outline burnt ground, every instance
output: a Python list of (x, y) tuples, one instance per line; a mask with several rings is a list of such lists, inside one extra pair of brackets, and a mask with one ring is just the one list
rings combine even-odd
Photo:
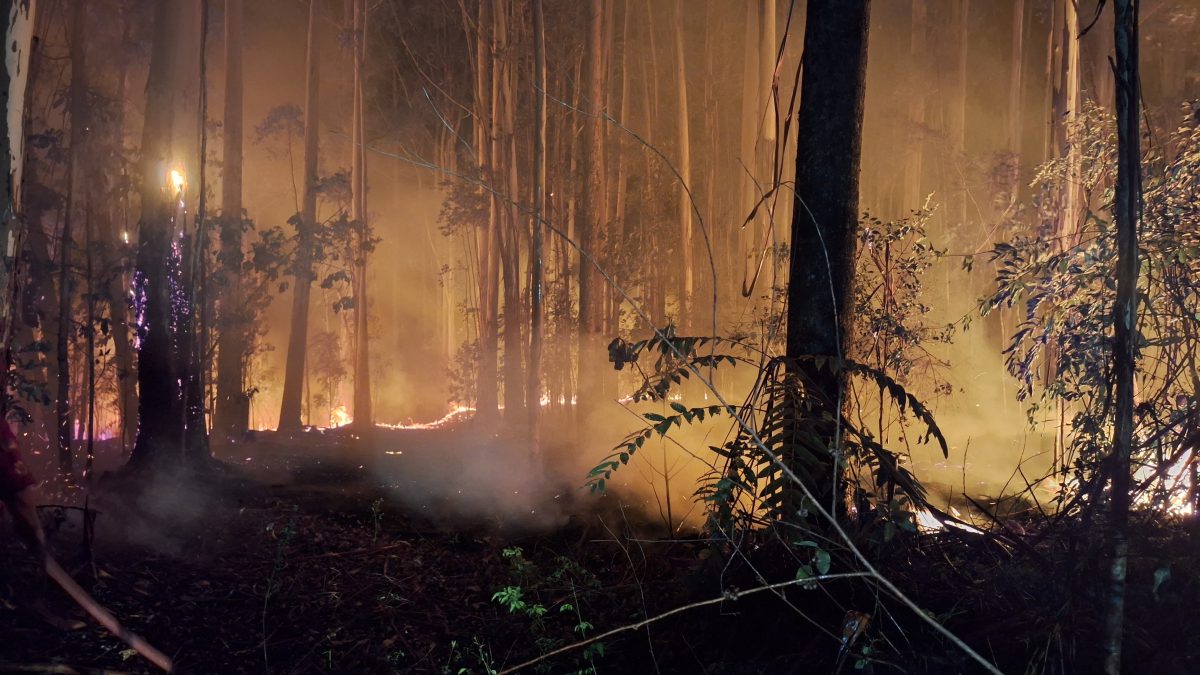
[[(427, 488), (430, 480), (451, 480), (466, 458), (455, 453), (469, 431), (386, 431), (386, 445), (404, 452), (355, 454), (356, 441), (344, 433), (297, 441), (262, 436), (250, 444), (219, 449), (221, 468), (187, 476), (117, 474), (102, 476), (89, 499), (89, 510), (98, 514), (89, 549), (81, 510), (43, 509), (56, 558), (127, 626), (173, 657), (180, 673), (327, 673), (483, 672), (514, 665), (580, 639), (695, 600), (719, 597), (721, 569), (706, 541), (663, 541), (661, 526), (633, 515), (614, 495), (596, 499), (571, 487), (537, 496), (554, 517), (530, 521), (486, 504), (466, 514)], [(837, 646), (828, 636), (815, 634), (776, 601), (754, 597), (725, 606), (705, 607), (549, 661), (528, 672), (574, 672), (596, 666), (601, 672), (664, 672), (805, 672), (815, 649), (831, 659)], [(148, 665), (88, 619), (36, 571), (34, 562), (5, 528), (0, 555), (0, 672), (152, 672)], [(435, 452), (446, 475), (419, 474), (406, 491), (404, 472), (372, 471), (372, 464), (418, 457)], [(786, 642), (753, 641), (764, 636), (763, 626), (746, 622), (741, 610), (751, 608), (773, 617), (766, 632), (786, 635)], [(492, 599), (498, 591), (519, 586), (526, 608), (513, 613)], [(828, 617), (829, 630), (835, 631), (840, 615)], [(725, 570), (727, 580), (737, 577), (736, 566)]]
[[(662, 525), (623, 505), (619, 495), (592, 497), (568, 482), (515, 500), (498, 496), (529, 489), (504, 477), (526, 471), (493, 440), (467, 429), (385, 432), (369, 443), (344, 432), (286, 440), (266, 434), (248, 443), (218, 449), (219, 467), (186, 475), (111, 473), (98, 480), (87, 503), (96, 520), (92, 538), (84, 536), (82, 510), (44, 508), (54, 553), (71, 573), (130, 628), (173, 657), (180, 673), (487, 673), (518, 665), (569, 644), (693, 602), (726, 598), (532, 665), (524, 672), (834, 673), (841, 626), (848, 609), (873, 615), (863, 642), (873, 649), (871, 664), (849, 659), (841, 672), (978, 672), (959, 652), (874, 587), (852, 580), (734, 598), (728, 592), (793, 578), (800, 561), (788, 547), (747, 545), (740, 556), (719, 541), (665, 538)], [(895, 539), (868, 552), (906, 593), (1007, 672), (1098, 672), (1104, 571), (1103, 545), (1063, 524), (1054, 537), (1042, 537), (1029, 522), (1026, 534), (1001, 540), (962, 532)], [(0, 532), (0, 673), (147, 673), (151, 668), (83, 615), (46, 579), (6, 526)], [(1200, 639), (1191, 628), (1200, 598), (1200, 524), (1143, 522), (1136, 546), (1151, 553), (1132, 561), (1128, 624), (1130, 660), (1155, 673), (1200, 671)], [(853, 569), (852, 563), (834, 551), (833, 571)], [(512, 602), (514, 613), (493, 598), (506, 588)], [(462, 500), (457, 485), (480, 498)], [(470, 475), (479, 465), (498, 474)]]

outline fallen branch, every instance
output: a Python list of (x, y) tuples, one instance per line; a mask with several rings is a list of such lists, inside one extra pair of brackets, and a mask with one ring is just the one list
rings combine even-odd
[(361, 555), (367, 555), (387, 551), (406, 546), (411, 546), (411, 543), (406, 541), (400, 541), (385, 546), (364, 548), (357, 549), (346, 551), (334, 551), (302, 557), (292, 559), (291, 562), (300, 562), (326, 558), (339, 557), (347, 557)]
[(765, 585), (742, 591), (729, 591), (719, 597), (684, 605), (635, 623), (629, 624), (559, 648), (517, 665), (500, 671), (497, 675), (505, 675), (519, 671), (551, 658), (586, 646), (624, 632), (635, 631), (659, 621), (693, 609), (737, 600), (746, 596), (764, 591), (775, 590), (791, 586), (811, 584), (819, 581), (874, 576), (868, 572), (852, 572), (817, 576)]
[(44, 554), (44, 563), (47, 574), (82, 608), (108, 631), (126, 643), (139, 654), (164, 671), (169, 673), (173, 671), (173, 664), (171, 659), (151, 645), (146, 640), (124, 628), (118, 620), (95, 600), (71, 578), (69, 574), (49, 555)]

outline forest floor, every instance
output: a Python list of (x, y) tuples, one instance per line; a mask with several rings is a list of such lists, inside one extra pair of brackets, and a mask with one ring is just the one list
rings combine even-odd
[[(623, 506), (617, 496), (593, 497), (568, 484), (510, 500), (495, 496), (528, 488), (494, 476), (500, 489), (471, 503), (447, 498), (447, 485), (479, 486), (467, 469), (487, 440), (468, 429), (382, 431), (368, 444), (345, 430), (293, 440), (263, 434), (253, 441), (217, 449), (221, 467), (200, 474), (151, 476), (118, 472), (100, 478), (87, 507), (96, 517), (93, 537), (85, 537), (80, 509), (44, 509), (53, 551), (77, 579), (128, 626), (174, 658), (180, 673), (489, 673), (519, 665), (570, 644), (691, 603), (713, 602), (536, 663), (527, 672), (800, 673), (833, 671), (847, 609), (870, 612), (878, 661), (865, 672), (975, 672), (964, 657), (867, 584), (828, 582), (813, 590), (798, 587), (734, 599), (729, 591), (795, 577), (795, 555), (766, 549), (740, 556), (709, 540), (666, 537), (662, 525)], [(1040, 672), (1086, 672), (1099, 653), (1085, 639), (1097, 629), (1099, 588), (1068, 593), (1071, 586), (1103, 570), (1061, 564), (1086, 555), (1048, 540), (1026, 555), (1010, 543), (951, 532), (877, 550), (872, 555), (898, 584), (1006, 672), (1041, 658)], [(147, 664), (83, 615), (35, 569), (33, 560), (5, 529), (0, 538), (0, 672), (90, 673), (153, 672)], [(1130, 638), (1155, 672), (1195, 672), (1200, 645), (1188, 627), (1198, 590), (1194, 542), (1174, 538), (1159, 545), (1172, 575), (1130, 598)], [(1135, 561), (1135, 579), (1158, 574), (1162, 560)], [(842, 672), (857, 672), (852, 658)], [(488, 470), (504, 471), (507, 459)]]
[[(720, 597), (720, 577), (738, 578), (738, 566), (718, 565), (707, 542), (663, 539), (663, 527), (621, 507), (616, 497), (590, 498), (575, 486), (535, 496), (519, 508), (537, 512), (540, 498), (553, 516), (544, 521), (517, 516), (510, 505), (483, 503), (467, 512), (427, 488), (430, 481), (452, 480), (464, 460), (453, 453), (470, 431), (383, 431), (385, 452), (374, 442), (369, 458), (354, 450), (357, 441), (346, 431), (296, 441), (262, 433), (253, 443), (217, 449), (224, 466), (208, 474), (180, 476), (115, 474), (101, 477), (88, 506), (96, 518), (92, 540), (85, 536), (81, 509), (43, 509), (53, 551), (67, 569), (128, 627), (171, 656), (182, 673), (483, 673), (503, 670), (562, 646), (696, 600)], [(832, 659), (839, 616), (828, 615), (825, 634), (798, 632), (807, 624), (781, 613), (766, 632), (787, 635), (786, 649), (763, 641), (764, 629), (742, 620), (752, 607), (776, 615), (770, 600), (746, 599), (732, 607), (707, 607), (701, 628), (689, 612), (551, 660), (532, 672), (572, 672), (590, 669), (626, 672), (785, 672), (799, 667), (794, 657), (819, 649)], [(150, 666), (88, 619), (35, 570), (34, 561), (5, 529), (0, 546), (0, 672), (152, 673)], [(371, 465), (437, 453), (445, 475), (390, 473)], [(513, 601), (506, 607), (493, 596), (505, 590)]]

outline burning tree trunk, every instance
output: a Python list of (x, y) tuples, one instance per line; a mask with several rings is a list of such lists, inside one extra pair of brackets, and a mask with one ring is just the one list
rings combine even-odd
[(183, 210), (186, 182), (182, 153), (195, 131), (187, 117), (175, 113), (189, 101), (190, 89), (182, 66), (194, 48), (185, 32), (186, 11), (195, 7), (189, 3), (160, 3), (155, 7), (154, 37), (146, 95), (142, 148), (142, 211), (135, 283), (135, 307), (140, 325), (139, 373), (139, 427), (130, 462), (134, 464), (158, 464), (183, 451), (187, 427), (181, 383), (187, 379), (186, 364), (178, 359), (179, 340), (191, 337), (179, 335), (177, 319), (189, 310), (188, 289), (183, 287), (181, 254), (176, 233)]
[(370, 381), (367, 282), (367, 258), (370, 248), (366, 203), (367, 185), (364, 120), (364, 90), (363, 85), (366, 42), (366, 0), (353, 0), (353, 37), (354, 83), (352, 133), (352, 219), (356, 224), (357, 242), (354, 259), (355, 335), (356, 345), (354, 351), (354, 425), (362, 431), (373, 427), (373, 417)]
[(280, 431), (295, 431), (301, 428), (301, 408), (306, 359), (309, 301), (313, 276), (313, 242), (317, 226), (316, 217), (316, 197), (318, 162), (319, 88), (319, 44), (317, 38), (318, 0), (310, 0), (308, 21), (304, 156), (304, 190), (302, 210), (295, 222), (297, 230), (297, 245), (293, 267), (293, 299), (283, 393), (278, 427)]
[[(811, 388), (812, 415), (837, 417), (844, 378), (833, 368), (819, 367), (812, 357), (842, 360), (849, 338), (858, 211), (858, 193), (867, 47), (869, 0), (809, 0), (805, 31), (804, 56), (796, 166), (796, 199), (793, 209), (788, 296), (786, 354), (801, 377)], [(818, 499), (838, 494), (836, 431), (833, 421), (819, 424), (823, 444), (830, 450), (824, 473), (810, 468), (811, 475), (836, 477), (829, 484), (820, 478), (809, 487)]]
[(1116, 15), (1114, 31), (1118, 146), (1118, 163), (1114, 218), (1116, 222), (1118, 250), (1115, 316), (1114, 370), (1116, 394), (1111, 496), (1113, 553), (1107, 615), (1106, 674), (1119, 675), (1121, 670), (1126, 574), (1128, 559), (1128, 528), (1131, 457), (1133, 445), (1134, 381), (1137, 352), (1137, 287), (1139, 272), (1138, 229), (1140, 222), (1142, 192), (1141, 187), (1139, 122), (1140, 118), (1140, 81), (1138, 57), (1138, 2), (1134, 0), (1115, 0)]
[(241, 276), (244, 256), (242, 248), (243, 210), (242, 202), (243, 184), (243, 95), (242, 34), (243, 0), (225, 0), (225, 54), (224, 139), (222, 185), (221, 252), (220, 256), (225, 279), (225, 287), (220, 301), (221, 333), (217, 367), (217, 399), (214, 420), (214, 431), (229, 438), (237, 438), (248, 429), (249, 399), (245, 392), (243, 367), (247, 348), (246, 330), (248, 321), (244, 313)]

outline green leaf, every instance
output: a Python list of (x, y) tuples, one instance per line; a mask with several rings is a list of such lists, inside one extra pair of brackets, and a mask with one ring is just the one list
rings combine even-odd
[(818, 573), (823, 576), (829, 573), (831, 565), (831, 557), (829, 553), (822, 549), (817, 549), (815, 552), (815, 564)]

